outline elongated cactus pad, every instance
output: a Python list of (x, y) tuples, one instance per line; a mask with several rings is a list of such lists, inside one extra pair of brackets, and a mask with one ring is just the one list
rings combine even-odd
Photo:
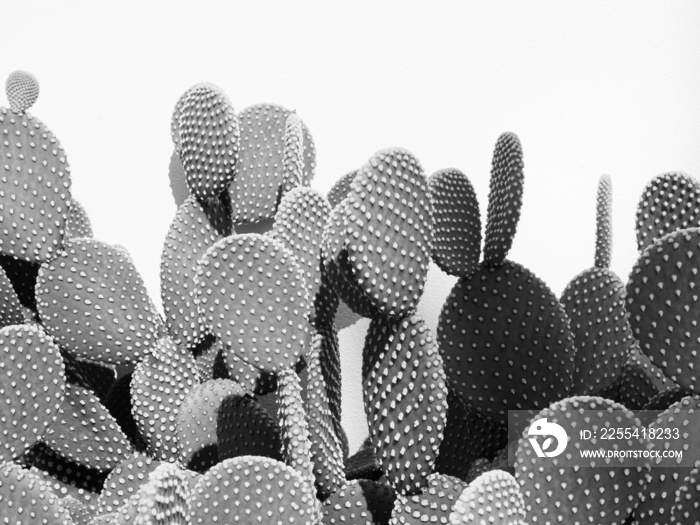
[(130, 386), (130, 391), (132, 402), (132, 413), (141, 435), (148, 439), (148, 451), (154, 457), (161, 460), (176, 460), (178, 447), (175, 438), (175, 431), (177, 416), (181, 406), (189, 393), (199, 382), (194, 359), (186, 349), (173, 343), (171, 337), (164, 337), (150, 349), (149, 354), (135, 368)]
[(38, 119), (23, 112), (31, 97), (20, 89), (11, 96), (10, 103), (19, 113), (0, 107), (0, 130), (5, 138), (0, 145), (3, 161), (0, 179), (0, 192), (4, 197), (0, 213), (0, 252), (33, 262), (41, 262), (49, 260), (57, 255), (62, 246), (71, 198), (70, 168), (62, 147), (52, 132)]
[(202, 342), (207, 333), (204, 321), (200, 316), (195, 303), (195, 289), (194, 280), (199, 260), (207, 250), (223, 237), (211, 223), (204, 209), (193, 197), (189, 197), (179, 208), (170, 226), (163, 248), (160, 267), (161, 295), (168, 331), (176, 343), (191, 348)]
[(414, 310), (423, 292), (428, 270), (433, 237), (433, 207), (430, 199), (428, 184), (422, 167), (417, 159), (405, 150), (396, 148), (379, 151), (361, 169), (352, 182), (345, 207), (346, 234), (345, 245), (347, 249), (349, 263), (356, 281), (377, 309), (385, 315), (398, 316)]
[(478, 200), (474, 189), (468, 178), (458, 169), (444, 169), (433, 174), (429, 179), (430, 196), (434, 206), (435, 229), (432, 256), (433, 261), (446, 273), (460, 277), (468, 276), (477, 268), (481, 252), (481, 223)]
[(72, 198), (66, 224), (65, 236), (69, 239), (85, 237), (92, 238), (93, 234), (92, 224), (86, 211), (80, 202), (76, 199)]
[(612, 247), (612, 182), (609, 175), (602, 175), (599, 180), (597, 191), (596, 214), (596, 241), (594, 263), (594, 267), (605, 269), (609, 268), (611, 259)]
[(449, 518), (450, 525), (468, 525), (486, 523), (496, 525), (521, 525), (527, 522), (524, 501), (517, 482), (513, 476), (501, 470), (493, 470), (484, 473), (478, 477), (463, 490), (453, 508)]
[(104, 404), (129, 440), (136, 451), (145, 452), (148, 446), (145, 437), (141, 434), (138, 426), (133, 416), (133, 404), (131, 394), (131, 384), (133, 377), (133, 372), (129, 372), (120, 376), (114, 383), (108, 392), (104, 400)]
[(482, 266), (468, 278), (462, 278), (456, 283), (441, 312), (438, 327), (438, 338), (448, 378), (452, 387), (468, 404), (500, 425), (507, 425), (507, 410), (538, 409), (566, 396), (570, 390), (574, 365), (574, 345), (567, 318), (563, 308), (546, 284), (527, 269), (511, 261), (505, 261), (499, 267)]
[(220, 194), (226, 191), (235, 174), (238, 155), (240, 133), (238, 119), (229, 100), (221, 90), (209, 84), (200, 84), (188, 90), (181, 105), (176, 106), (176, 112), (180, 112), (178, 120), (180, 145), (179, 153), (184, 167), (187, 185), (192, 195), (202, 202), (217, 199)]
[(308, 329), (309, 298), (303, 273), (297, 261), (279, 242), (258, 234), (236, 234), (221, 240), (211, 247), (201, 259), (195, 281), (198, 307), (214, 334), (230, 346), (237, 356), (262, 370), (277, 372), (295, 364), (303, 351)]
[(50, 262), (42, 265), (36, 284), (37, 303), (42, 323), (59, 344), (80, 357), (115, 364), (123, 364), (136, 361), (145, 355), (146, 350), (155, 343), (162, 322), (128, 253), (121, 249), (96, 240), (83, 238), (67, 241), (64, 253)]
[(304, 141), (302, 123), (295, 111), (287, 116), (285, 123), (285, 129), (283, 141), (284, 145), (283, 150), (283, 172), (281, 192), (282, 195), (303, 184), (305, 179), (303, 171), (304, 167)]
[(2, 402), (0, 416), (0, 431), (2, 438), (0, 445), (0, 459), (6, 461), (19, 456), (29, 449), (44, 433), (53, 420), (63, 400), (66, 386), (64, 366), (57, 345), (36, 325), (16, 325), (0, 329), (0, 398)]
[(451, 511), (461, 493), (468, 485), (459, 479), (441, 474), (431, 474), (428, 479), (428, 486), (419, 494), (408, 496), (398, 493), (392, 514), (391, 525), (419, 525), (423, 523), (431, 523), (448, 524)]
[(484, 262), (488, 265), (499, 265), (504, 262), (512, 245), (521, 211), (524, 179), (523, 171), (524, 167), (522, 147), (518, 138), (514, 133), (506, 132), (498, 138), (493, 155), (487, 220), (484, 239)]
[(643, 251), (633, 269), (627, 287), (627, 309), (630, 315), (630, 324), (643, 352), (672, 380), (690, 392), (700, 393), (700, 352), (697, 347), (700, 331), (696, 314), (698, 303), (697, 289), (700, 285), (700, 228), (692, 228), (671, 233), (655, 241)]
[[(700, 433), (700, 395), (694, 395), (683, 398), (660, 414), (647, 426), (649, 433), (663, 435), (668, 428), (673, 433), (674, 429), (678, 429), (678, 439), (650, 439), (652, 449), (662, 452), (669, 449), (673, 440), (673, 449), (682, 451), (682, 460), (684, 465), (700, 465), (700, 449), (697, 445), (697, 437)], [(691, 468), (661, 465), (662, 461), (668, 462), (668, 460), (660, 456), (652, 459), (652, 466), (649, 470), (648, 484), (635, 513), (641, 524), (662, 525), (672, 523), (671, 517), (676, 501), (676, 494), (684, 485), (686, 476), (691, 473)]]
[[(265, 104), (248, 107), (239, 114), (240, 132), (240, 145), (235, 177), (229, 188), (233, 212), (232, 216), (235, 223), (253, 223), (274, 217), (281, 191), (284, 187), (285, 163), (290, 153), (285, 156), (285, 147), (290, 143), (285, 141), (287, 119), (292, 112), (280, 106)], [(314, 176), (315, 164), (315, 149), (313, 140), (307, 128), (302, 121), (301, 126), (303, 133), (303, 152), (302, 185), (308, 185)]]
[(201, 384), (192, 389), (183, 402), (177, 415), (176, 430), (176, 439), (178, 446), (178, 460), (188, 468), (200, 472), (209, 468), (218, 461), (217, 441), (217, 428), (218, 414), (225, 399), (230, 396), (237, 397), (245, 395), (245, 391), (236, 383), (230, 380), (222, 379), (215, 379)]
[(69, 513), (61, 504), (59, 499), (39, 477), (18, 465), (11, 463), (0, 464), (0, 506), (3, 510), (2, 515), (4, 522), (9, 524), (56, 525), (74, 525)]
[(636, 216), (636, 230), (637, 244), (640, 254), (649, 246), (665, 235), (681, 229), (700, 227), (700, 182), (690, 175), (680, 172), (669, 172), (654, 177), (646, 186), (638, 204)]
[(432, 472), (443, 436), (447, 409), (447, 391), (445, 373), (435, 339), (424, 321), (415, 314), (397, 322), (396, 331), (388, 335), (382, 358), (377, 360), (364, 380), (364, 402), (371, 438), (380, 463), (388, 480), (398, 493), (414, 494), (426, 486), (428, 477)]
[(605, 268), (597, 267), (586, 270), (575, 277), (567, 286), (562, 295), (561, 302), (570, 321), (570, 326), (576, 348), (575, 360), (574, 384), (571, 393), (579, 395), (596, 395), (613, 385), (620, 377), (634, 342), (625, 307), (625, 286), (615, 273)]
[(361, 479), (350, 481), (326, 500), (323, 505), (323, 525), (338, 525), (351, 523), (355, 525), (389, 525), (395, 496), (391, 486), (382, 482)]
[(291, 467), (272, 459), (253, 456), (243, 456), (223, 461), (205, 473), (195, 486), (190, 504), (191, 508), (190, 522), (194, 525), (202, 525), (214, 523), (238, 523), (245, 525), (264, 523), (271, 525), (287, 525), (291, 523), (302, 525), (315, 525), (317, 516), (314, 496), (307, 489), (299, 473)]
[[(566, 449), (558, 457), (538, 458), (528, 438), (529, 428), (525, 428), (516, 454), (515, 475), (523, 495), (528, 518), (532, 524), (569, 523), (573, 525), (595, 523), (602, 525), (623, 524), (637, 504), (645, 491), (648, 466), (627, 466), (620, 457), (612, 458), (603, 466), (584, 465), (580, 449), (591, 447), (586, 441), (570, 438)], [(579, 431), (576, 425), (590, 420), (597, 430), (604, 427), (630, 428), (629, 438), (612, 441), (606, 446), (615, 451), (649, 450), (650, 445), (638, 419), (622, 405), (599, 397), (577, 396), (554, 403), (532, 418), (533, 423), (544, 418), (549, 423), (561, 425), (568, 436), (574, 436)], [(579, 463), (578, 467), (571, 468), (572, 463)]]

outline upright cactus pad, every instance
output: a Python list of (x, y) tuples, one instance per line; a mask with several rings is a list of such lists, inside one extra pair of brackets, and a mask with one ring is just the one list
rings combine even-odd
[(364, 402), (371, 438), (381, 466), (390, 483), (398, 493), (415, 494), (427, 485), (428, 477), (433, 470), (443, 436), (447, 409), (447, 391), (445, 374), (435, 340), (425, 322), (415, 314), (403, 319), (395, 325), (396, 330), (378, 344), (385, 344), (381, 359), (377, 359), (372, 368), (364, 379)]
[(597, 394), (611, 387), (620, 377), (634, 342), (625, 307), (625, 288), (618, 276), (606, 268), (595, 267), (581, 273), (571, 281), (562, 294), (561, 302), (568, 317), (576, 348), (573, 393), (581, 395)]
[(201, 202), (214, 200), (227, 190), (234, 177), (238, 155), (240, 130), (238, 121), (230, 102), (224, 93), (218, 88), (209, 84), (199, 84), (189, 89), (181, 102), (176, 107), (180, 145), (179, 152), (185, 172), (186, 182), (191, 194)]
[(700, 513), (700, 466), (696, 466), (685, 478), (683, 484), (676, 493), (676, 497), (671, 514), (671, 523), (679, 525), (692, 525), (696, 524)]
[(630, 315), (630, 324), (643, 352), (671, 379), (690, 392), (700, 393), (700, 352), (697, 346), (700, 333), (696, 312), (698, 305), (697, 289), (700, 285), (700, 227), (676, 231), (656, 240), (642, 252), (631, 273), (627, 288), (627, 309)]
[(566, 397), (571, 387), (575, 351), (567, 317), (562, 306), (546, 284), (530, 271), (514, 262), (504, 261), (500, 266), (494, 267), (483, 265), (468, 278), (460, 278), (443, 306), (438, 325), (438, 339), (450, 384), (469, 405), (498, 424), (507, 425), (507, 410), (541, 409), (552, 402)]
[(669, 172), (654, 177), (646, 186), (638, 204), (636, 216), (636, 230), (637, 244), (640, 254), (649, 246), (665, 235), (681, 229), (700, 227), (700, 182), (690, 175), (680, 172)]
[(39, 440), (53, 420), (63, 400), (66, 387), (65, 370), (59, 349), (52, 340), (36, 325), (19, 325), (0, 328), (0, 397), (2, 401), (0, 413), (0, 460), (8, 461), (21, 455)]
[(15, 72), (9, 77), (6, 85), (10, 108), (0, 108), (0, 129), (4, 138), (0, 145), (3, 161), (0, 180), (0, 194), (4, 196), (0, 212), (0, 252), (33, 262), (44, 262), (56, 256), (62, 247), (71, 198), (70, 168), (62, 147), (52, 132), (40, 120), (25, 112), (37, 98), (39, 89), (35, 79), (24, 72)]
[(186, 475), (183, 470), (174, 464), (165, 462), (161, 464), (149, 474), (149, 480), (140, 490), (137, 515), (133, 525), (189, 525), (190, 510), (189, 501), (190, 492)]
[(429, 178), (430, 195), (435, 209), (435, 230), (432, 257), (434, 262), (445, 272), (451, 275), (462, 277), (471, 274), (477, 267), (481, 252), (481, 223), (479, 206), (475, 191), (469, 179), (457, 169), (445, 169), (435, 173)]
[[(569, 523), (575, 525), (594, 523), (601, 525), (622, 525), (637, 505), (646, 487), (647, 466), (627, 466), (621, 457), (611, 459), (603, 466), (585, 465), (580, 451), (587, 442), (571, 438), (577, 431), (576, 424), (585, 421), (592, 421), (598, 431), (601, 427), (630, 428), (629, 438), (611, 441), (608, 446), (615, 451), (649, 450), (649, 443), (639, 421), (633, 413), (618, 403), (598, 397), (579, 396), (565, 399), (551, 405), (532, 418), (532, 423), (544, 418), (547, 422), (561, 425), (569, 437), (568, 446), (559, 457), (538, 458), (528, 438), (529, 427), (524, 430), (516, 455), (515, 472), (524, 500), (528, 519), (533, 524)], [(577, 468), (569, 466), (579, 461)]]
[(612, 249), (612, 182), (609, 175), (602, 175), (599, 180), (597, 192), (596, 215), (596, 241), (594, 263), (595, 268), (607, 269), (610, 265)]
[(480, 475), (463, 490), (453, 507), (449, 519), (450, 525), (492, 524), (497, 525), (520, 525), (527, 523), (526, 518), (525, 505), (517, 483), (513, 476), (501, 470), (491, 470)]
[(144, 356), (148, 348), (155, 343), (162, 322), (128, 253), (118, 247), (95, 240), (82, 238), (66, 241), (64, 254), (41, 266), (36, 286), (37, 303), (42, 323), (59, 344), (72, 352), (78, 357), (116, 364), (132, 363)]
[(499, 265), (504, 262), (512, 245), (521, 211), (524, 179), (523, 170), (524, 169), (522, 148), (518, 137), (513, 133), (508, 132), (502, 134), (497, 141), (493, 156), (490, 184), (489, 202), (487, 213), (487, 220), (484, 239), (484, 262), (488, 265)]
[[(280, 106), (268, 104), (260, 104), (245, 109), (239, 114), (240, 132), (240, 148), (235, 177), (229, 188), (229, 193), (233, 210), (232, 216), (235, 223), (253, 223), (272, 218), (276, 211), (281, 191), (285, 184), (285, 161), (289, 159), (290, 151), (285, 152), (285, 146), (297, 148), (297, 144), (284, 140), (287, 129), (287, 120), (291, 112)], [(313, 140), (307, 128), (302, 121), (301, 126), (303, 134), (303, 157), (302, 180), (303, 185), (308, 185), (313, 178), (315, 167), (315, 149)]]
[(243, 525), (251, 525), (261, 523), (272, 525), (286, 525), (292, 523), (300, 525), (316, 525), (317, 515), (314, 495), (308, 492), (300, 475), (295, 469), (272, 459), (253, 456), (243, 456), (223, 461), (205, 473), (195, 486), (190, 503), (191, 510), (190, 521), (191, 525), (207, 525), (211, 523), (239, 523)]
[(305, 179), (303, 170), (304, 166), (304, 141), (302, 123), (295, 111), (287, 116), (285, 123), (283, 157), (283, 174), (281, 191), (283, 195), (295, 188), (304, 184)]
[(205, 317), (208, 325), (215, 335), (229, 345), (236, 356), (265, 371), (276, 372), (294, 365), (303, 351), (308, 329), (308, 315), (310, 304), (304, 275), (295, 257), (277, 241), (258, 234), (237, 234), (223, 239), (210, 248), (201, 259), (195, 280), (198, 309)]

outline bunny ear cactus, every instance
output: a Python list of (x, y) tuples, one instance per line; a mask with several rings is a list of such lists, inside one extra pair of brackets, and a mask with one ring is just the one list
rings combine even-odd
[(0, 266), (0, 327), (21, 324), (24, 322), (25, 318), (24, 310), (11, 282), (5, 271)]
[(685, 479), (682, 485), (676, 493), (676, 498), (671, 513), (671, 523), (678, 525), (693, 525), (697, 522), (697, 518), (700, 514), (700, 466), (696, 466)]
[(190, 492), (187, 479), (182, 469), (172, 463), (165, 462), (161, 464), (149, 474), (149, 481), (142, 487), (138, 504), (138, 513), (133, 525), (189, 525), (190, 511), (189, 500)]
[(597, 190), (596, 223), (596, 241), (594, 263), (594, 267), (604, 269), (609, 268), (611, 259), (612, 245), (612, 182), (610, 176), (605, 174), (600, 177)]
[(395, 497), (394, 491), (388, 484), (364, 479), (357, 479), (349, 482), (331, 495), (323, 504), (323, 525), (341, 525), (349, 523), (356, 525), (389, 525)]
[(398, 494), (394, 505), (390, 525), (418, 525), (422, 523), (431, 523), (448, 524), (451, 511), (459, 496), (468, 485), (460, 479), (440, 474), (431, 474), (428, 479), (428, 483), (421, 493), (409, 496)]
[(6, 86), (10, 108), (0, 108), (0, 129), (4, 137), (13, 137), (5, 140), (0, 147), (3, 159), (3, 175), (0, 179), (0, 194), (4, 196), (0, 212), (0, 253), (35, 263), (46, 262), (57, 256), (62, 248), (71, 199), (70, 168), (61, 144), (51, 131), (39, 120), (26, 112), (37, 99), (39, 91), (38, 83), (32, 75), (16, 70), (8, 79)]
[(133, 453), (113, 469), (104, 481), (104, 485), (96, 504), (98, 515), (111, 513), (116, 511), (126, 503), (128, 499), (137, 494), (140, 487), (148, 482), (148, 474), (164, 463), (139, 453)]
[(435, 210), (434, 237), (432, 259), (443, 271), (451, 275), (462, 277), (471, 274), (478, 266), (481, 250), (481, 223), (479, 206), (475, 191), (469, 179), (457, 169), (445, 169), (435, 173), (429, 178), (430, 196)]
[(513, 476), (501, 470), (491, 470), (480, 475), (462, 491), (452, 509), (449, 518), (449, 525), (472, 525), (489, 523), (495, 525), (522, 525), (527, 522), (524, 501), (517, 482)]
[(82, 205), (77, 199), (73, 198), (71, 202), (66, 224), (65, 236), (69, 239), (85, 237), (92, 238), (93, 234), (92, 224), (86, 211)]

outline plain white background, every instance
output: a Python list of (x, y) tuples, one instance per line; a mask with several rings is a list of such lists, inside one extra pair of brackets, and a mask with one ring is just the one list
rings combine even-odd
[[(596, 182), (602, 173), (611, 174), (614, 188), (614, 247), (612, 268), (625, 279), (635, 261), (634, 217), (637, 200), (649, 178), (665, 171), (679, 170), (700, 176), (700, 3), (693, 1), (636, 2), (507, 1), (493, 2), (139, 2), (8, 2), (3, 7), (3, 29), (0, 33), (0, 77), (20, 68), (33, 72), (41, 83), (41, 95), (31, 112), (44, 121), (62, 141), (72, 167), (73, 192), (89, 213), (98, 239), (127, 246), (157, 304), (159, 300), (159, 262), (163, 239), (176, 209), (169, 187), (170, 115), (179, 95), (196, 82), (214, 82), (227, 92), (237, 111), (255, 103), (273, 102), (296, 110), (312, 132), (317, 148), (317, 174), (312, 186), (326, 193), (337, 178), (364, 163), (377, 150), (392, 146), (406, 147), (420, 159), (427, 174), (446, 167), (460, 168), (471, 180), (486, 211), (491, 153), (501, 131), (516, 131), (524, 147), (526, 177), (523, 212), (510, 258), (534, 270), (559, 296), (569, 279), (593, 263)], [(344, 422), (353, 450), (366, 435), (359, 383), (360, 353), (367, 322), (362, 321), (340, 333), (343, 362)], [(420, 310), (433, 327), (454, 280), (433, 268)]]

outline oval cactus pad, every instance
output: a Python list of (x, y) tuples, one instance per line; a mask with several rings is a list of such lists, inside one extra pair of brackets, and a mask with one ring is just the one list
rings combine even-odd
[(162, 322), (128, 253), (123, 249), (96, 240), (83, 238), (66, 241), (65, 251), (53, 261), (43, 264), (39, 272), (36, 285), (37, 305), (42, 323), (59, 344), (72, 352), (78, 357), (114, 364), (124, 364), (137, 361), (156, 340)]
[(596, 244), (595, 251), (594, 266), (600, 268), (609, 268), (611, 259), (612, 247), (612, 183), (611, 178), (607, 175), (602, 175), (599, 180), (597, 191), (596, 220)]
[(450, 525), (468, 525), (480, 523), (486, 523), (496, 525), (520, 525), (527, 523), (524, 502), (517, 482), (514, 477), (505, 471), (497, 470), (491, 470), (480, 475), (462, 491), (452, 509), (449, 519)]
[(202, 258), (195, 278), (198, 307), (214, 334), (232, 349), (238, 357), (265, 371), (276, 372), (294, 365), (303, 351), (308, 329), (308, 318), (310, 303), (303, 273), (297, 261), (279, 242), (259, 234), (235, 234), (220, 241), (210, 248)]
[(493, 156), (490, 184), (489, 200), (484, 241), (484, 262), (489, 265), (499, 265), (504, 262), (512, 245), (520, 215), (522, 204), (524, 178), (523, 171), (524, 167), (522, 147), (518, 138), (514, 133), (507, 132), (498, 137)]
[(4, 196), (3, 205), (0, 209), (0, 252), (33, 262), (41, 262), (49, 260), (57, 255), (62, 246), (71, 198), (70, 168), (62, 147), (51, 131), (39, 120), (28, 114), (16, 114), (6, 108), (0, 108), (0, 129), (3, 139), (0, 145), (3, 161), (0, 171), (0, 194)]
[[(239, 114), (240, 132), (240, 148), (235, 177), (229, 188), (233, 212), (232, 216), (235, 223), (252, 223), (273, 217), (276, 212), (281, 189), (284, 185), (285, 163), (285, 134), (290, 111), (277, 105), (264, 104), (247, 107)], [(314, 175), (315, 163), (315, 149), (313, 140), (307, 128), (302, 121), (303, 141), (303, 184), (308, 185)]]
[(349, 482), (328, 498), (323, 504), (323, 525), (342, 525), (346, 524), (361, 525), (389, 525), (395, 497), (393, 489), (387, 483), (361, 479)]
[(75, 238), (86, 237), (90, 238), (93, 237), (93, 231), (90, 219), (86, 211), (79, 201), (74, 198), (71, 201), (67, 219), (65, 236), (70, 239)]
[(243, 456), (223, 461), (205, 473), (195, 486), (190, 503), (191, 509), (190, 522), (194, 525), (207, 525), (211, 523), (236, 523), (242, 525), (252, 525), (262, 523), (270, 525), (315, 525), (317, 516), (314, 496), (307, 491), (298, 472), (283, 463), (267, 458), (252, 456)]
[(186, 181), (191, 194), (203, 202), (218, 198), (221, 193), (227, 190), (234, 177), (238, 155), (240, 129), (238, 121), (228, 97), (218, 88), (209, 84), (200, 84), (188, 90), (182, 101), (175, 109), (179, 114), (178, 121), (180, 145), (179, 153), (185, 171)]
[(504, 261), (500, 267), (482, 266), (469, 278), (462, 278), (456, 283), (441, 312), (438, 327), (438, 337), (447, 375), (451, 386), (472, 407), (500, 425), (507, 426), (507, 410), (534, 409), (541, 408), (567, 395), (571, 387), (575, 351), (567, 317), (560, 303), (545, 283), (527, 269), (511, 261)]
[(459, 277), (467, 276), (475, 270), (478, 264), (481, 252), (481, 223), (479, 206), (475, 191), (470, 181), (461, 171), (454, 169), (444, 169), (433, 174), (429, 180), (430, 195), (435, 209), (435, 227), (432, 257), (434, 262), (446, 273)]
[(0, 460), (10, 460), (21, 455), (39, 440), (53, 420), (63, 400), (66, 386), (65, 371), (60, 351), (53, 341), (37, 325), (19, 325), (0, 328), (0, 400), (0, 433), (2, 437), (0, 449)]
[(432, 472), (443, 436), (447, 410), (447, 393), (446, 380), (441, 357), (434, 338), (424, 321), (415, 314), (397, 323), (395, 332), (387, 336), (384, 355), (375, 362), (372, 369), (364, 380), (364, 404), (372, 441), (380, 463), (388, 480), (398, 493), (414, 494), (426, 486), (428, 477)]
[(38, 81), (31, 73), (22, 70), (18, 70), (11, 73), (6, 80), (6, 93), (11, 111), (17, 114), (22, 115), (35, 103), (39, 96), (40, 88)]
[(408, 496), (398, 493), (393, 510), (391, 523), (402, 525), (409, 525), (429, 523), (449, 524), (450, 511), (467, 484), (458, 478), (439, 474), (430, 474), (427, 487), (419, 494)]
[(655, 241), (665, 235), (680, 229), (700, 227), (700, 182), (690, 175), (680, 172), (670, 172), (656, 176), (646, 186), (638, 204), (636, 218), (636, 232), (638, 249), (640, 253)]
[(700, 393), (700, 351), (697, 343), (700, 337), (700, 326), (697, 321), (698, 297), (697, 291), (700, 286), (700, 228), (692, 228), (671, 233), (657, 240), (641, 254), (631, 273), (627, 288), (627, 307), (630, 325), (643, 353), (671, 379), (690, 392)]

